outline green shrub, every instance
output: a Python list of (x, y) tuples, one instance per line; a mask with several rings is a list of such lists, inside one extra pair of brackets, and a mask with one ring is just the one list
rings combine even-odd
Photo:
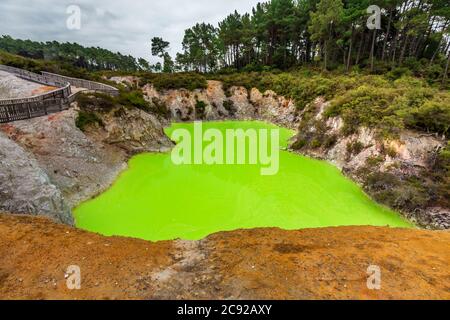
[(432, 65), (427, 67), (425, 71), (425, 77), (431, 82), (440, 81), (444, 72), (444, 68), (440, 65), (438, 64), (434, 64)]
[(385, 158), (384, 156), (374, 156), (367, 158), (366, 163), (367, 167), (368, 165), (370, 170), (371, 169), (377, 166), (383, 162), (384, 162)]
[(96, 113), (91, 111), (85, 111), (81, 110), (78, 115), (76, 119), (76, 125), (80, 130), (85, 131), (86, 128), (91, 125), (97, 124), (103, 126), (103, 122), (102, 121)]
[(158, 99), (154, 97), (152, 100), (152, 102), (150, 105), (150, 111), (166, 119), (170, 118), (171, 113), (166, 104)]
[(233, 101), (231, 100), (225, 100), (223, 103), (224, 108), (228, 111), (230, 115), (234, 115), (235, 114), (237, 110), (235, 106)]
[(432, 132), (437, 132), (443, 134), (447, 134), (449, 130), (450, 126), (450, 107), (449, 102), (444, 100), (436, 101), (438, 99), (434, 99), (431, 101), (426, 101), (419, 107), (412, 109), (409, 114), (405, 114), (405, 122), (408, 127), (423, 131)]
[(311, 148), (313, 149), (317, 149), (321, 147), (322, 146), (322, 142), (319, 139), (315, 138), (314, 137), (310, 143)]
[(376, 200), (392, 208), (411, 212), (420, 208), (425, 208), (431, 199), (428, 189), (420, 178), (416, 177), (410, 177), (404, 180), (400, 180), (395, 174), (377, 172), (369, 175), (366, 180), (365, 186)]
[(383, 145), (382, 148), (382, 152), (386, 155), (392, 158), (396, 157), (397, 155), (397, 153), (395, 149), (389, 146), (387, 146)]
[(347, 154), (349, 157), (353, 155), (357, 155), (362, 152), (363, 148), (364, 150), (364, 146), (361, 142), (357, 141), (353, 141), (355, 142), (349, 142), (347, 145)]
[(340, 95), (332, 99), (330, 107), (325, 112), (326, 117), (342, 116), (344, 123), (343, 134), (347, 135), (355, 133), (360, 126), (364, 126), (376, 129), (384, 136), (395, 136), (404, 128), (408, 128), (428, 132), (436, 132), (444, 135), (448, 132), (450, 120), (450, 93), (433, 88), (422, 80), (408, 77), (403, 77), (392, 83), (377, 76), (367, 77), (357, 87), (346, 90)]
[(100, 93), (83, 93), (77, 95), (76, 98), (78, 105), (81, 109), (85, 109), (89, 108), (93, 110), (106, 111), (112, 110), (116, 104), (115, 98), (109, 95)]
[(205, 116), (206, 107), (206, 103), (203, 101), (197, 100), (195, 105), (196, 115), (197, 119), (203, 119)]
[(126, 115), (126, 111), (124, 107), (120, 107), (116, 109), (113, 114), (114, 116), (114, 117), (118, 118)]
[(336, 144), (338, 140), (338, 136), (336, 135), (327, 135), (324, 140), (323, 145), (324, 148), (327, 149), (331, 148)]
[(2, 64), (38, 73), (45, 71), (71, 77), (72, 77), (101, 82), (115, 86), (115, 84), (105, 80), (101, 77), (101, 73), (89, 72), (83, 68), (79, 68), (67, 62), (56, 60), (48, 61), (50, 60), (41, 60), (26, 58), (18, 55), (14, 55), (1, 50), (0, 51), (0, 64)]
[(129, 91), (125, 90), (121, 90), (119, 96), (115, 97), (105, 94), (100, 93), (96, 93), (78, 94), (76, 100), (78, 104), (81, 109), (85, 109), (94, 110), (102, 112), (107, 112), (112, 110), (118, 106), (123, 106), (129, 108), (137, 108), (142, 110), (148, 112), (154, 111), (150, 105), (150, 103), (146, 101), (142, 92), (143, 91), (137, 90)]
[(387, 78), (389, 78), (391, 80), (395, 80), (400, 78), (404, 76), (411, 76), (412, 74), (411, 70), (405, 67), (398, 67), (387, 73)]
[(428, 172), (424, 173), (433, 181), (433, 186), (429, 189), (434, 191), (435, 197), (435, 205), (439, 205), (443, 207), (450, 207), (450, 142), (447, 142), (447, 146), (440, 151), (437, 156), (434, 165), (430, 167)]
[(140, 85), (143, 86), (146, 84), (152, 84), (158, 90), (181, 89), (186, 89), (192, 91), (198, 89), (207, 89), (207, 83), (206, 79), (203, 75), (195, 73), (183, 73), (167, 74), (163, 73), (159, 74), (153, 73), (145, 73), (141, 74), (141, 78)]
[(122, 90), (120, 93), (119, 97), (115, 98), (117, 103), (127, 107), (135, 107), (148, 112), (151, 109), (149, 104), (145, 99), (143, 95), (143, 92), (139, 90), (135, 90), (129, 91)]
[(297, 137), (294, 142), (291, 146), (292, 149), (295, 150), (300, 150), (304, 148), (307, 144), (307, 141), (303, 139)]

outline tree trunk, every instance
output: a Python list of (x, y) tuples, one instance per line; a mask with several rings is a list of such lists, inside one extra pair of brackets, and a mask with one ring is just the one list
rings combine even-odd
[(382, 52), (382, 56), (381, 60), (384, 61), (385, 57), (386, 48), (387, 44), (387, 42), (390, 32), (392, 21), (392, 9), (388, 12), (390, 12), (389, 17), (388, 25), (385, 38), (384, 40)]
[(442, 44), (442, 40), (445, 38), (443, 36), (440, 40), (440, 41), (437, 48), (433, 54), (433, 55), (430, 61), (429, 65), (430, 67), (433, 63), (437, 55), (440, 50)]
[(375, 42), (377, 33), (377, 29), (374, 29), (373, 34), (372, 44), (371, 49), (371, 72), (375, 71), (374, 70), (374, 56)]
[(354, 31), (355, 29), (353, 25), (352, 27), (352, 32), (350, 41), (350, 45), (349, 48), (347, 61), (346, 66), (346, 71), (349, 72), (351, 61), (352, 50), (353, 48), (353, 43)]
[(396, 64), (395, 63), (397, 47), (397, 45), (399, 34), (397, 30), (396, 36), (395, 34), (393, 49), (392, 56), (392, 65)]
[(409, 37), (409, 35), (407, 35), (404, 42), (401, 53), (399, 59), (399, 64), (401, 65), (403, 62), (405, 56), (406, 48), (408, 43)]
[(443, 85), (445, 85), (447, 81), (448, 77), (448, 73), (450, 64), (450, 51), (448, 54), (448, 57), (445, 71), (444, 72), (443, 81)]
[(313, 63), (314, 65), (315, 63), (315, 59), (316, 55), (317, 45), (315, 42), (312, 46), (312, 51), (311, 60)]
[(360, 60), (362, 49), (364, 45), (365, 39), (365, 33), (363, 33), (361, 37), (360, 44), (358, 50), (357, 56), (355, 64), (358, 65)]
[(306, 57), (304, 58), (306, 58), (306, 62), (310, 62), (311, 56), (311, 43), (308, 38), (306, 41), (306, 54), (305, 52)]

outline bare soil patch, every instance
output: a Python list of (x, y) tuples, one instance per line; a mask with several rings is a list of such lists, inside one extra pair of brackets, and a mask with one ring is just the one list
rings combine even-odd
[[(443, 231), (429, 231), (367, 227), (349, 227), (286, 231), (275, 229), (242, 230), (215, 234), (201, 241), (173, 241), (154, 243), (134, 239), (115, 237), (106, 237), (53, 223), (46, 219), (23, 216), (0, 215), (0, 299), (250, 299), (450, 299), (450, 233)], [(81, 290), (67, 290), (65, 272), (69, 265), (77, 265), (81, 267), (82, 279)], [(379, 265), (382, 271), (382, 289), (378, 291), (367, 289), (367, 269), (369, 265)]]

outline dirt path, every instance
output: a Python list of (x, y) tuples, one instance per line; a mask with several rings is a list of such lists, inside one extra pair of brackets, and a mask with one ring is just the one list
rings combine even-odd
[[(374, 299), (450, 299), (450, 233), (365, 227), (330, 228), (296, 231), (284, 231), (276, 229), (259, 229), (216, 234), (197, 242), (178, 241), (154, 243), (125, 238), (109, 238), (54, 224), (42, 218), (23, 217), (0, 215), (0, 299), (132, 299), (190, 298), (195, 299)], [(69, 265), (78, 265), (81, 269), (81, 290), (67, 290), (65, 272)], [(369, 265), (379, 265), (382, 273), (382, 290), (368, 290), (367, 285), (367, 269)]]

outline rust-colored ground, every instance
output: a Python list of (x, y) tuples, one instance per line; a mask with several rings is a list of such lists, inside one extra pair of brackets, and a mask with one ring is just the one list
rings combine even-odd
[[(42, 218), (0, 215), (0, 299), (177, 299), (183, 298), (202, 299), (426, 299), (450, 299), (450, 233), (366, 227), (331, 228), (296, 231), (284, 231), (276, 229), (258, 229), (215, 234), (204, 240), (196, 242), (178, 241), (154, 243), (124, 238), (109, 238), (52, 223)], [(67, 290), (65, 272), (68, 265), (78, 265), (81, 269), (81, 290)], [(378, 265), (382, 272), (382, 287), (380, 291), (367, 289), (367, 269), (369, 265)]]
[(31, 94), (34, 96), (36, 95), (40, 95), (45, 93), (50, 92), (57, 89), (56, 87), (48, 86), (42, 86), (38, 88), (34, 90), (33, 90)]

